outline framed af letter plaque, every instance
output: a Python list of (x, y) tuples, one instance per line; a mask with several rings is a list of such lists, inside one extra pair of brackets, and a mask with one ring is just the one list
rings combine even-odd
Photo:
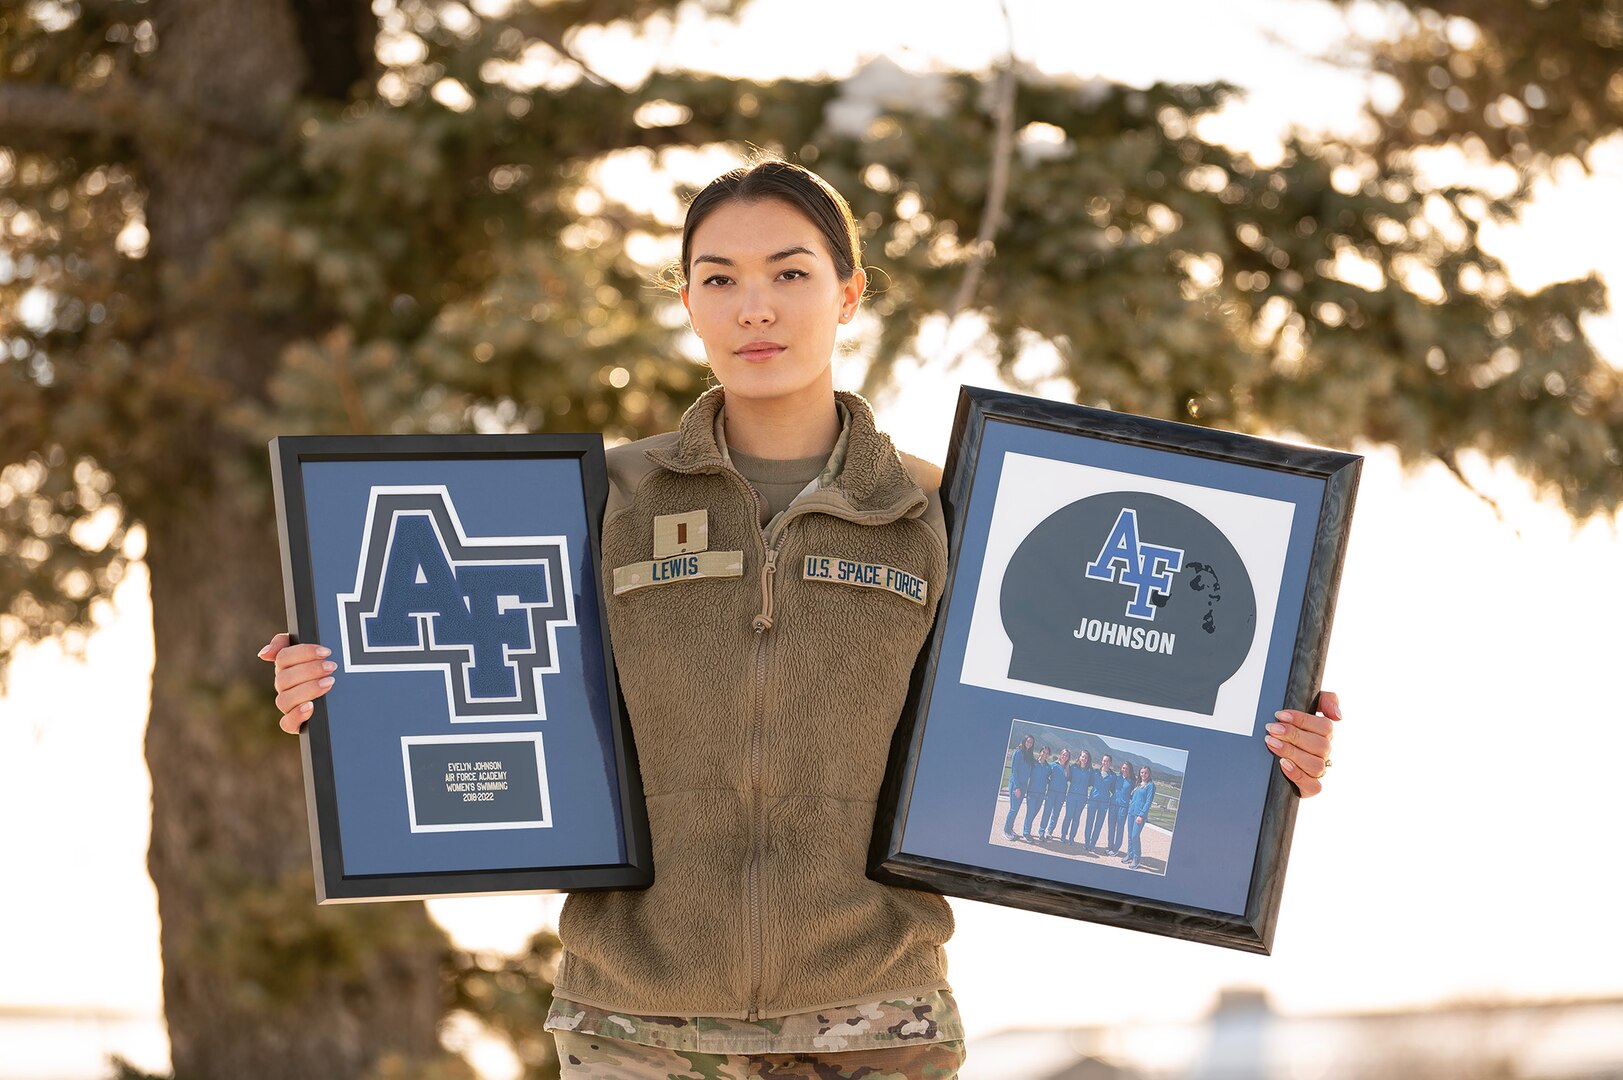
[(636, 887), (652, 881), (647, 828), (633, 750), (608, 645), (597, 541), (607, 490), (602, 441), (598, 435), (470, 435), (466, 436), (280, 437), (270, 443), (289, 628), (294, 641), (324, 644), (337, 666), (333, 688), (318, 700), (301, 737), (318, 903), (506, 892)]
[(953, 559), (933, 634), (915, 670), (908, 712), (898, 728), (876, 827), (869, 872), (880, 880), (1257, 952), (1270, 950), (1297, 798), (1264, 743), (1265, 727), (1279, 708), (1314, 709), (1361, 461), (1354, 455), (968, 387), (963, 389), (941, 486)]

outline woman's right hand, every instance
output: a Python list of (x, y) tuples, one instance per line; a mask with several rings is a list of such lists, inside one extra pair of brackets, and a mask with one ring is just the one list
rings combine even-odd
[(332, 672), (336, 670), (336, 663), (328, 659), (332, 650), (317, 644), (290, 645), (288, 633), (278, 633), (257, 655), (262, 659), (275, 665), (276, 708), (281, 712), (280, 728), (295, 735), (312, 714), (312, 700), (327, 693), (333, 684)]

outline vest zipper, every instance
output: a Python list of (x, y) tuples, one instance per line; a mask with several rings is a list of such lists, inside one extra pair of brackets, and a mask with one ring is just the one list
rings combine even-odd
[(763, 958), (762, 925), (760, 894), (760, 868), (765, 829), (764, 798), (761, 774), (763, 753), (767, 632), (771, 627), (773, 580), (777, 550), (775, 546), (766, 549), (761, 578), (763, 609), (753, 621), (756, 643), (754, 706), (751, 740), (751, 811), (752, 835), (749, 877), (751, 986), (747, 1020), (757, 1020), (762, 977)]
[(764, 827), (764, 801), (761, 782), (766, 654), (765, 630), (758, 625), (754, 696), (754, 710), (751, 739), (751, 844), (748, 885), (751, 986), (747, 1020), (757, 1020), (763, 967), (760, 889), (760, 866)]
[[(767, 631), (772, 628), (773, 578), (778, 550), (762, 530), (761, 535), (764, 553), (760, 582), (762, 595), (761, 610), (752, 621), (756, 647), (750, 766), (750, 807), (751, 841), (748, 877), (750, 973), (751, 978), (747, 1020), (758, 1021), (764, 952), (760, 895), (760, 865), (765, 829), (764, 796), (761, 773), (763, 756)], [(753, 485), (734, 471), (735, 476), (750, 495), (758, 523), (762, 511), (761, 500)]]
[(773, 593), (773, 578), (778, 550), (776, 546), (767, 547), (761, 575), (762, 607), (752, 622), (752, 627), (757, 635), (762, 635), (772, 627)]

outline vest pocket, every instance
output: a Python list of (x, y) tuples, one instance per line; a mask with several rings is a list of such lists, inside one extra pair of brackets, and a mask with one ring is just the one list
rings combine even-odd
[(866, 877), (866, 860), (876, 804), (815, 796), (787, 796), (770, 801), (768, 812), (768, 843), (762, 878), (766, 968), (763, 972), (762, 997), (766, 1007), (791, 1009), (799, 1005), (835, 1001), (859, 1001), (907, 987), (946, 985), (942, 946), (952, 932), (952, 914), (945, 900), (937, 894), (882, 885)]
[(745, 893), (749, 836), (747, 805), (739, 792), (730, 790), (685, 790), (647, 796), (655, 880), (648, 889), (571, 893), (559, 922), (559, 934), (568, 956), (559, 990), (637, 1013), (689, 1015), (728, 1014), (746, 1009), (750, 991)]

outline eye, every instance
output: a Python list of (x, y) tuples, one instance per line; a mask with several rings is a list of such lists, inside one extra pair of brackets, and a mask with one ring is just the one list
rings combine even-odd
[(790, 268), (783, 271), (781, 276), (794, 275), (790, 280), (808, 277), (809, 273), (804, 270), (794, 268)]
[(725, 275), (716, 274), (704, 279), (702, 283), (707, 286), (711, 285), (717, 282), (721, 282), (725, 283), (732, 280)]

